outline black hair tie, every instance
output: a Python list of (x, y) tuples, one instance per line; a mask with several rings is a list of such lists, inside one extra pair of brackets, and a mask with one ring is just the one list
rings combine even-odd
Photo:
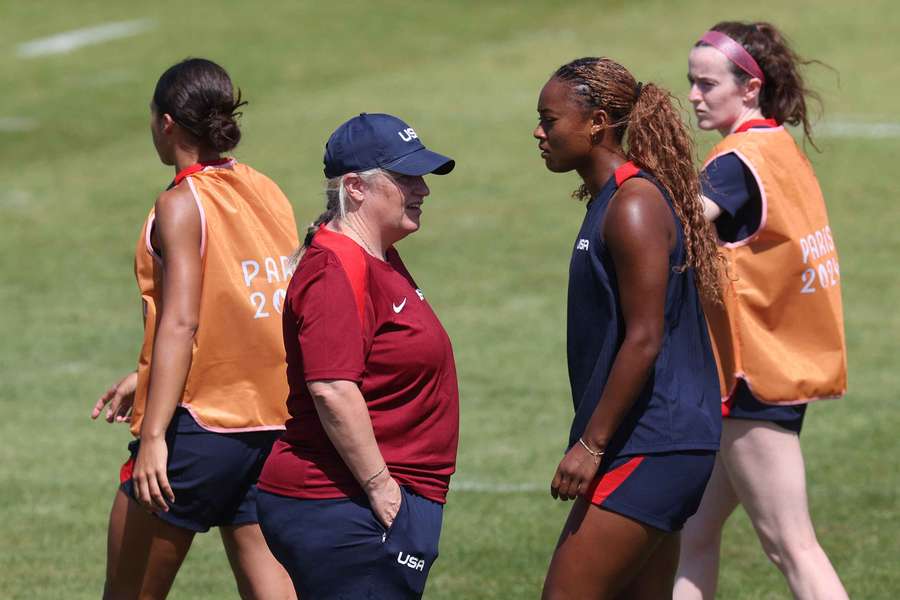
[(311, 245), (313, 238), (318, 230), (318, 228), (315, 224), (311, 224), (307, 229), (303, 244), (303, 247), (307, 248)]
[(635, 91), (636, 100), (639, 98), (642, 92), (643, 88), (643, 82), (639, 81), (636, 86)]

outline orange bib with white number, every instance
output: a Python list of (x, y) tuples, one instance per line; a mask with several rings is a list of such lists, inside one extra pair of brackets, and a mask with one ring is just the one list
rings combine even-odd
[[(202, 280), (198, 327), (193, 342), (192, 361), (180, 403), (203, 428), (222, 433), (282, 429), (287, 418), (286, 401), (288, 390), (280, 315), (290, 274), (289, 257), (299, 243), (291, 205), (274, 182), (250, 167), (233, 161), (195, 170), (179, 184), (189, 186), (200, 212), (202, 232)], [(154, 339), (162, 304), (162, 262), (149, 241), (155, 215), (151, 210), (136, 247), (135, 272), (144, 307), (145, 334), (139, 362), (137, 386), (131, 424), (132, 433), (139, 435), (148, 393)]]
[(717, 358), (723, 400), (732, 394), (739, 378), (746, 381), (756, 399), (771, 404), (795, 404), (844, 395), (847, 384), (846, 351), (841, 300), (839, 263), (822, 193), (809, 161), (784, 127), (753, 129), (729, 135), (713, 148), (706, 164), (724, 154), (733, 153), (751, 170), (761, 194), (762, 205), (760, 226), (749, 238), (733, 243), (718, 242), (728, 262), (729, 277), (724, 286), (724, 307), (704, 305)]

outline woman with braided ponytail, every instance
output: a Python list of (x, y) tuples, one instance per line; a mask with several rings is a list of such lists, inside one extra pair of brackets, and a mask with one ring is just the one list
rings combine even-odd
[(739, 503), (745, 507), (767, 555), (783, 573), (795, 598), (839, 599), (848, 597), (834, 569), (817, 540), (808, 510), (804, 464), (799, 437), (807, 403), (817, 399), (842, 396), (846, 388), (846, 362), (838, 259), (822, 193), (809, 162), (783, 124), (802, 126), (805, 137), (811, 141), (806, 99), (819, 100), (804, 84), (799, 67), (808, 63), (797, 56), (776, 28), (768, 23), (721, 22), (704, 34), (691, 50), (689, 60), (690, 99), (701, 129), (719, 131), (724, 138), (711, 152), (705, 164), (702, 191), (706, 217), (714, 222), (722, 254), (727, 258), (729, 276), (721, 305), (706, 307), (713, 343), (718, 359), (724, 421), (722, 447), (701, 506), (684, 530), (676, 595), (679, 600), (710, 598), (715, 596), (722, 526)]
[(584, 183), (574, 196), (588, 201), (585, 219), (574, 245), (570, 268), (568, 300), (568, 365), (575, 410), (566, 453), (553, 476), (550, 493), (556, 498), (575, 501), (548, 570), (543, 598), (660, 598), (670, 596), (678, 560), (679, 530), (698, 506), (714, 463), (721, 427), (715, 365), (699, 296), (715, 303), (719, 298), (719, 272), (715, 244), (704, 219), (690, 138), (668, 92), (653, 83), (641, 84), (623, 66), (607, 58), (581, 58), (559, 68), (542, 89), (538, 103), (539, 123), (533, 133), (548, 169), (555, 172), (577, 171)]
[(232, 151), (241, 138), (237, 119), (242, 102), (225, 69), (211, 61), (194, 58), (167, 68), (157, 83), (150, 106), (150, 131), (160, 162), (174, 168), (175, 177), (149, 213), (136, 245), (135, 270), (144, 313), (144, 338), (137, 369), (99, 398), (92, 415), (96, 419), (107, 404), (107, 421), (129, 421), (136, 440), (129, 445), (131, 457), (123, 466), (108, 526), (107, 569), (104, 599), (165, 598), (197, 533), (218, 527), (242, 598), (295, 599), (289, 577), (270, 552), (259, 528), (256, 509), (257, 477), (276, 438), (283, 432), (287, 413), (284, 400), (287, 394), (280, 314), (289, 275), (288, 257), (298, 241), (291, 205), (276, 184), (256, 170), (222, 154)]

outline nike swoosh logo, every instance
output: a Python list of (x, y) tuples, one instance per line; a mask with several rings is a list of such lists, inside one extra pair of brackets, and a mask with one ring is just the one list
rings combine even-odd
[(392, 304), (393, 311), (396, 313), (400, 313), (405, 306), (407, 302), (408, 301), (405, 297), (402, 302), (398, 305), (399, 304)]

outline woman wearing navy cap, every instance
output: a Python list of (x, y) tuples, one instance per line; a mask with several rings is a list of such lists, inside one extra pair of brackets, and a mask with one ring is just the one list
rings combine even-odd
[(544, 599), (601, 598), (657, 599), (671, 596), (678, 558), (679, 530), (698, 506), (714, 463), (721, 427), (715, 366), (699, 295), (715, 301), (720, 293), (715, 244), (703, 216), (690, 138), (668, 92), (652, 83), (640, 84), (623, 66), (607, 58), (581, 58), (560, 67), (542, 89), (538, 103), (539, 123), (533, 133), (548, 169), (555, 172), (577, 171), (584, 183), (575, 196), (588, 201), (586, 218), (573, 245), (568, 288), (568, 365), (575, 410), (567, 451), (553, 478), (550, 491), (555, 498), (576, 500), (560, 537), (545, 583)]
[(808, 160), (782, 124), (801, 125), (808, 140), (807, 96), (817, 99), (805, 86), (798, 67), (804, 64), (772, 24), (721, 22), (704, 34), (689, 53), (690, 98), (701, 129), (719, 131), (724, 137), (711, 152), (704, 167), (703, 194), (707, 217), (715, 223), (721, 249), (730, 264), (723, 306), (707, 308), (711, 334), (719, 362), (724, 421), (722, 448), (699, 510), (685, 527), (675, 596), (680, 600), (714, 597), (717, 583), (720, 539), (724, 524), (739, 503), (745, 507), (767, 555), (782, 571), (795, 598), (847, 598), (835, 570), (817, 540), (808, 509), (804, 464), (799, 437), (807, 403), (815, 399), (842, 396), (846, 388), (846, 364), (838, 258), (819, 184)]
[(458, 392), (453, 354), (448, 336), (393, 246), (419, 228), (423, 201), (430, 192), (423, 175), (450, 173), (455, 161), (426, 149), (415, 130), (395, 116), (363, 113), (341, 125), (330, 137), (324, 154), (327, 206), (306, 237), (284, 304), (284, 333), (288, 365), (290, 421), (263, 468), (259, 483), (258, 509), (263, 533), (276, 558), (287, 568), (300, 598), (420, 598), (429, 571), (437, 556), (443, 506), (455, 464), (458, 435)]

